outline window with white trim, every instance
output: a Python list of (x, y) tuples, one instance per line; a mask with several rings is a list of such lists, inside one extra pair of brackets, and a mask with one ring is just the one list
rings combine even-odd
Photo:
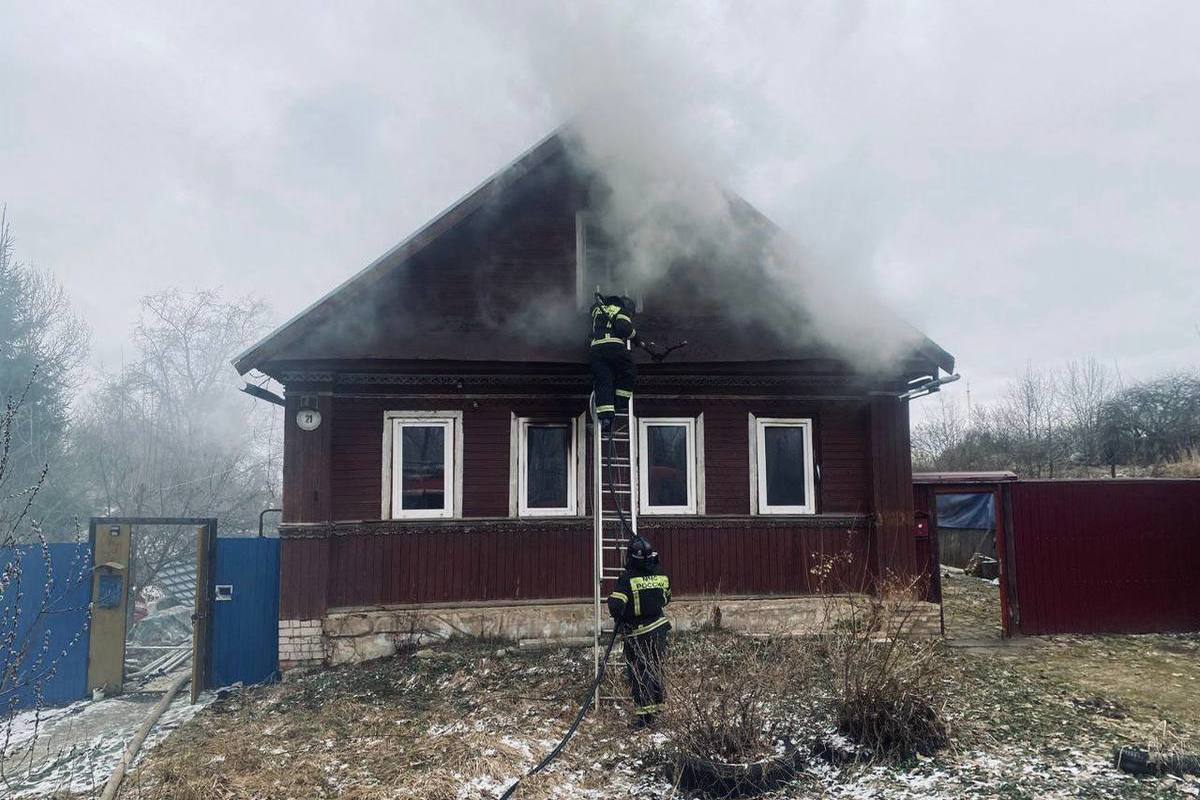
[(812, 420), (805, 418), (753, 418), (755, 482), (757, 514), (816, 514), (815, 473)]
[(573, 516), (577, 514), (578, 462), (577, 451), (578, 438), (576, 420), (549, 421), (532, 418), (519, 418), (517, 464), (518, 486), (518, 507), (520, 516)]
[(619, 268), (620, 252), (617, 246), (598, 224), (591, 213), (583, 211), (576, 213), (576, 284), (577, 306), (582, 309), (590, 307), (597, 292), (608, 295), (621, 294), (633, 297), (638, 312), (643, 310), (643, 298), (641, 293), (635, 293), (628, 284), (628, 276), (623, 276)]
[(385, 497), (385, 517), (404, 519), (452, 518), (458, 515), (461, 502), (461, 412), (389, 412), (385, 417), (385, 485), (391, 489)]
[(697, 514), (696, 420), (692, 418), (639, 418), (639, 430), (639, 511), (643, 514)]

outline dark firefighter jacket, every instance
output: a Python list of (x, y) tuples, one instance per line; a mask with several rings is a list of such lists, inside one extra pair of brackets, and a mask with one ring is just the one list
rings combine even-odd
[(591, 314), (592, 326), (590, 340), (592, 346), (612, 343), (623, 345), (629, 340), (638, 341), (632, 318), (633, 310), (614, 303), (602, 303), (598, 301), (592, 305)]
[(638, 636), (657, 630), (670, 630), (670, 624), (663, 611), (670, 601), (671, 595), (669, 578), (656, 567), (649, 570), (628, 568), (623, 571), (607, 601), (610, 613), (615, 620), (625, 624), (625, 631), (627, 636)]

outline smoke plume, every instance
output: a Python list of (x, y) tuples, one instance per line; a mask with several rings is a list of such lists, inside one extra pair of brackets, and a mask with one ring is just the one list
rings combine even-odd
[[(782, 340), (805, 343), (817, 337), (865, 369), (886, 366), (914, 345), (917, 333), (883, 310), (869, 279), (876, 251), (878, 198), (859, 204), (855, 199), (868, 190), (858, 170), (845, 168), (852, 142), (831, 151), (798, 136), (773, 175), (746, 174), (743, 150), (779, 148), (780, 142), (766, 142), (785, 132), (765, 129), (773, 118), (768, 65), (755, 52), (755, 42), (742, 42), (748, 54), (738, 69), (719, 71), (695, 56), (707, 47), (729, 46), (729, 35), (713, 42), (712, 35), (745, 9), (704, 6), (692, 24), (678, 24), (687, 17), (651, 18), (631, 6), (566, 4), (515, 21), (498, 14), (495, 24), (508, 27), (528, 57), (531, 79), (542, 86), (555, 114), (568, 122), (576, 158), (608, 187), (597, 208), (600, 226), (621, 246), (626, 280), (635, 291), (662, 291), (664, 282), (679, 279), (678, 263), (721, 265), (720, 271), (701, 272), (706, 291), (719, 296), (736, 321), (764, 325)], [(802, 214), (775, 227), (758, 218), (730, 192), (763, 180), (775, 181), (772, 192), (793, 195)], [(822, 28), (815, 40), (849, 45), (855, 23), (838, 12), (811, 22)], [(815, 129), (824, 123), (815, 115), (811, 122)]]

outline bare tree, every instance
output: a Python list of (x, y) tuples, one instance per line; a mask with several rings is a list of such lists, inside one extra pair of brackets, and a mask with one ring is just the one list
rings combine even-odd
[(1154, 467), (1200, 456), (1200, 374), (1175, 373), (1154, 380), (1130, 386), (1106, 403), (1102, 413), (1102, 451), (1109, 462)]
[(75, 589), (91, 575), (82, 548), (72, 564), (60, 564), (56, 573), (49, 542), (32, 513), (49, 467), (44, 465), (31, 483), (23, 482), (12, 469), (14, 428), (20, 424), (22, 405), (28, 397), (35, 378), (33, 374), (20, 394), (6, 396), (0, 418), (0, 579), (0, 783), (10, 785), (10, 760), (1, 756), (9, 752), (15, 716), (23, 706), (33, 706), (33, 730), (24, 734), (26, 745), (37, 737), (46, 684), (53, 680), (63, 659), (80, 644), (88, 626), (81, 624), (67, 634), (66, 645), (56, 644), (51, 625), (62, 625), (67, 611), (86, 612), (86, 607), (71, 609), (64, 605)]
[(1028, 361), (1024, 372), (1009, 384), (1007, 391), (992, 419), (994, 434), (999, 442), (1007, 444), (1011, 459), (1019, 472), (1031, 476), (1054, 476), (1056, 467), (1061, 467), (1067, 445), (1061, 431), (1062, 405), (1057, 376), (1053, 372), (1037, 369)]
[(914, 463), (923, 468), (932, 469), (949, 469), (945, 462), (950, 455), (960, 449), (967, 435), (969, 428), (969, 422), (958, 403), (952, 400), (948, 402), (944, 394), (938, 392), (936, 405), (931, 408), (927, 405), (924, 411), (924, 420), (913, 429), (912, 442)]
[[(133, 338), (140, 355), (119, 373), (106, 377), (80, 422), (75, 440), (79, 464), (92, 493), (93, 507), (106, 513), (133, 516), (217, 516), (225, 530), (252, 530), (262, 508), (276, 504), (279, 492), (280, 449), (278, 439), (280, 418), (275, 407), (255, 401), (237, 390), (238, 381), (228, 362), (231, 356), (256, 339), (265, 327), (266, 307), (254, 298), (225, 299), (219, 292), (168, 291), (145, 298)], [(132, 590), (137, 598), (166, 564), (190, 557), (194, 546), (191, 529), (149, 531), (138, 543)]]
[(1094, 358), (1090, 357), (1080, 361), (1070, 361), (1063, 368), (1058, 383), (1065, 421), (1073, 445), (1072, 460), (1085, 465), (1097, 465), (1104, 462), (1103, 443), (1104, 410), (1115, 394), (1117, 387), (1115, 372)]

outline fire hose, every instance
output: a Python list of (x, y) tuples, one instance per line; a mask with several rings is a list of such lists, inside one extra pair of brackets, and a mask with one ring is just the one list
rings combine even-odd
[(564, 736), (554, 748), (540, 762), (524, 775), (516, 780), (501, 797), (501, 800), (508, 800), (523, 780), (538, 773), (554, 761), (574, 736), (585, 715), (594, 695), (598, 690), (605, 673), (608, 658), (617, 639), (617, 630), (613, 635), (600, 662), (597, 674), (588, 690), (572, 723)]
[[(619, 622), (599, 663), (597, 673), (585, 696), (573, 721), (562, 739), (539, 763), (512, 784), (499, 800), (508, 800), (523, 780), (539, 773), (556, 759), (573, 737), (582, 721), (604, 677), (608, 661), (622, 626)], [(618, 514), (619, 523), (623, 532), (627, 534), (631, 540), (635, 535), (628, 524), (615, 487), (613, 472), (613, 462), (615, 458), (615, 447), (611, 432), (608, 437), (609, 451), (609, 461), (608, 480), (609, 490)]]

